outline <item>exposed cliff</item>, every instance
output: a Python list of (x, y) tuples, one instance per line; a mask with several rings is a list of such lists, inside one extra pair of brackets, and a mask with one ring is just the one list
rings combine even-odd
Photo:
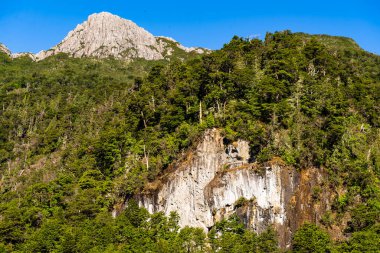
[(70, 32), (62, 42), (47, 51), (42, 51), (35, 56), (40, 60), (52, 55), (60, 53), (67, 53), (74, 57), (91, 57), (102, 58), (113, 57), (117, 59), (129, 59), (142, 58), (148, 60), (156, 60), (163, 59), (172, 55), (175, 50), (180, 50), (186, 52), (204, 53), (204, 50), (199, 48), (187, 48), (182, 46), (174, 40), (163, 37), (155, 37), (150, 33), (144, 29), (138, 26), (133, 22), (107, 12), (100, 12), (102, 13), (93, 14), (89, 16), (88, 20), (83, 23), (78, 25), (74, 30)]
[[(323, 181), (323, 176), (320, 170), (312, 168), (299, 172), (293, 168), (287, 166), (278, 158), (267, 164), (249, 163), (249, 143), (242, 140), (226, 144), (219, 130), (215, 129), (206, 132), (203, 139), (198, 145), (195, 150), (188, 153), (184, 159), (173, 166), (172, 170), (156, 181), (147, 185), (143, 193), (137, 197), (140, 205), (145, 207), (150, 212), (164, 211), (167, 215), (172, 211), (177, 211), (180, 216), (179, 226), (193, 226), (202, 227), (206, 230), (213, 226), (216, 222), (235, 213), (242, 218), (246, 225), (259, 233), (272, 224), (278, 232), (281, 247), (289, 247), (292, 233), (305, 221), (318, 222), (325, 211), (330, 208), (330, 190), (319, 188)], [(313, 195), (317, 186), (320, 191), (318, 196), (323, 196), (323, 201), (319, 202)]]

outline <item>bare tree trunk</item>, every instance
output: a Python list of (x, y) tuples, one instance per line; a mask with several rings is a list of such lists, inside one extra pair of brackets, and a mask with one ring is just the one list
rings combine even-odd
[(141, 114), (143, 119), (144, 127), (147, 128), (146, 120), (145, 119), (143, 111), (141, 111)]
[(149, 160), (148, 156), (146, 152), (146, 146), (144, 143), (144, 156), (146, 164), (146, 168), (148, 171), (149, 167)]
[(154, 113), (155, 111), (155, 100), (154, 96), (152, 96), (153, 108)]
[(202, 103), (200, 100), (199, 109), (199, 116), (200, 124), (202, 124)]
[(226, 103), (226, 100), (223, 104), (223, 120), (225, 117), (225, 110), (227, 101)]
[(216, 102), (217, 106), (217, 110), (219, 115), (221, 114), (221, 107), (219, 101), (217, 100)]

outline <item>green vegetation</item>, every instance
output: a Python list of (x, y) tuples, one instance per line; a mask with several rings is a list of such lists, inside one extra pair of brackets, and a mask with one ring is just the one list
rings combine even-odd
[(210, 231), (208, 235), (211, 247), (212, 252), (232, 253), (255, 252), (276, 252), (278, 251), (275, 231), (271, 228), (266, 231), (262, 233), (258, 236), (255, 232), (245, 229), (243, 224), (242, 224), (237, 216), (231, 216), (228, 220), (224, 220), (217, 223)]
[(304, 224), (294, 235), (292, 243), (294, 253), (324, 253), (330, 251), (331, 244), (329, 236), (327, 233), (323, 231), (315, 225), (311, 224)]
[[(335, 243), (321, 230), (311, 225), (301, 228), (293, 238), (295, 252), (309, 252), (304, 250), (348, 252), (373, 252), (379, 248), (380, 198), (380, 57), (363, 51), (349, 39), (324, 36), (313, 36), (286, 31), (267, 34), (265, 41), (234, 38), (220, 50), (182, 62), (149, 62), (140, 60), (129, 63), (115, 60), (73, 59), (61, 54), (36, 63), (25, 57), (13, 60), (0, 52), (0, 252), (201, 252), (209, 250), (223, 252), (272, 252), (276, 250), (275, 232), (270, 230), (259, 236), (246, 229), (234, 218), (216, 225), (207, 236), (198, 228), (178, 228), (176, 214), (166, 217), (161, 213), (150, 215), (132, 203), (116, 218), (111, 217), (111, 211), (159, 175), (185, 150), (191, 146), (205, 129), (215, 127), (221, 128), (229, 139), (243, 138), (250, 142), (253, 161), (264, 162), (275, 156), (281, 157), (286, 163), (301, 169), (312, 166), (326, 169), (329, 175), (327, 188), (346, 190), (337, 197), (331, 212), (321, 221), (327, 228), (340, 224), (345, 214), (350, 217), (344, 229), (349, 240)], [(315, 187), (314, 198), (318, 201), (319, 190)]]

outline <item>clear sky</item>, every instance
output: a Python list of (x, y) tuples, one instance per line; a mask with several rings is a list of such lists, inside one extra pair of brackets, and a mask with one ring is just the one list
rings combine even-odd
[(107, 11), (133, 21), (155, 35), (162, 35), (172, 37), (186, 46), (200, 46), (212, 49), (218, 49), (230, 40), (234, 35), (263, 38), (266, 32), (271, 32), (289, 29), (295, 32), (303, 32), (317, 34), (339, 35), (353, 38), (361, 47), (373, 53), (380, 54), (380, 0), (340, 1), (329, 0), (279, 1), (275, 0), (247, 1), (232, 0), (228, 1), (198, 0), (187, 1), (109, 0), (1, 0), (0, 19), (0, 41), (14, 52), (20, 52), (27, 51), (36, 53), (41, 50), (50, 48), (60, 42), (70, 30), (74, 29), (76, 25), (86, 20), (88, 15), (96, 12)]

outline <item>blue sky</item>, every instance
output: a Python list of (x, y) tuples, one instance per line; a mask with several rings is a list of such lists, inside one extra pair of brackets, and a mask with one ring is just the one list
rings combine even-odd
[(327, 0), (291, 1), (270, 1), (266, 0), (256, 1), (209, 1), (205, 0), (181, 1), (152, 1), (106, 0), (66, 0), (62, 1), (44, 0), (2, 0), (0, 14), (0, 41), (14, 52), (28, 51), (34, 53), (51, 47), (60, 42), (70, 30), (74, 29), (76, 25), (86, 20), (88, 15), (96, 12), (107, 11), (133, 21), (155, 35), (162, 35), (172, 37), (186, 46), (200, 46), (212, 49), (217, 49), (221, 47), (231, 39), (233, 35), (264, 38), (266, 32), (271, 32), (288, 29), (294, 32), (303, 32), (317, 34), (339, 35), (353, 38), (361, 47), (373, 53), (380, 54), (380, 0), (342, 1)]

